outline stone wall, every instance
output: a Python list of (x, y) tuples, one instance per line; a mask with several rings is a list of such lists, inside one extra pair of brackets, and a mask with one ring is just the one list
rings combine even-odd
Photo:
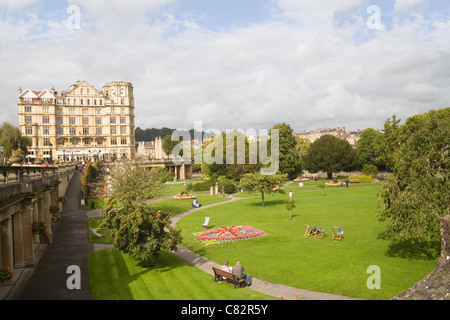
[(450, 215), (444, 215), (440, 217), (441, 247), (441, 252), (439, 262), (433, 271), (426, 277), (415, 284), (410, 288), (394, 297), (393, 300), (450, 300)]

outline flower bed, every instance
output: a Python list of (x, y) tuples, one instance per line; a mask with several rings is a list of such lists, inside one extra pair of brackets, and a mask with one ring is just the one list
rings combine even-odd
[(232, 241), (241, 240), (260, 237), (267, 236), (267, 234), (263, 230), (257, 229), (256, 230), (253, 226), (240, 225), (236, 226), (222, 227), (215, 229), (193, 233), (192, 235), (205, 246), (206, 246), (224, 243)]
[(176, 199), (194, 199), (197, 197), (193, 195), (177, 195), (173, 197)]

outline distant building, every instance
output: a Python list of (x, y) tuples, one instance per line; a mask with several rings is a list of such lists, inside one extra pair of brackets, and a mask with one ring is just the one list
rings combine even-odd
[(316, 130), (303, 131), (298, 133), (294, 133), (296, 136), (308, 139), (311, 143), (320, 138), (322, 135), (332, 135), (347, 141), (352, 145), (355, 145), (358, 140), (362, 130), (351, 131), (347, 131), (345, 127), (337, 127), (335, 128), (328, 128), (324, 129), (320, 128)]
[(133, 85), (128, 82), (111, 82), (104, 85), (102, 90), (98, 90), (85, 81), (78, 81), (63, 91), (56, 91), (53, 86), (50, 90), (34, 91), (28, 89), (24, 91), (19, 87), (18, 105), (19, 127), (23, 135), (31, 138), (33, 144), (29, 149), (28, 158), (34, 158), (41, 154), (46, 158), (65, 160), (98, 159), (111, 160), (124, 158), (133, 159), (135, 155), (135, 127)]

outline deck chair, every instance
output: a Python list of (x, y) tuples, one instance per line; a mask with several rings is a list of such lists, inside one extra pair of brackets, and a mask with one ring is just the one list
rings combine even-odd
[(202, 225), (202, 227), (207, 228), (209, 227), (209, 223), (210, 217), (205, 217), (205, 221)]
[(103, 234), (99, 234), (95, 229), (94, 227), (92, 230), (91, 228), (91, 230), (95, 237), (100, 238), (98, 239), (102, 239), (103, 235), (104, 236)]
[(320, 228), (316, 226), (316, 227), (313, 228), (317, 231), (317, 232), (314, 237), (315, 239), (319, 238), (319, 239), (327, 236), (326, 231), (326, 230)]
[(309, 225), (305, 225), (305, 229), (306, 228), (304, 236), (307, 237), (312, 236), (310, 235), (315, 235), (317, 234), (317, 230), (314, 230), (316, 229), (310, 227)]
[(343, 231), (340, 227), (336, 226), (333, 226), (332, 231), (333, 229), (333, 239), (331, 240), (339, 240), (339, 241), (343, 239), (344, 238)]

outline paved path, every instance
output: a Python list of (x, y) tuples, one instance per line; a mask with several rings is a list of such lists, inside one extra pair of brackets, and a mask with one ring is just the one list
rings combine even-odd
[[(24, 288), (19, 288), (21, 292), (20, 299), (33, 300), (91, 300), (91, 295), (88, 274), (89, 253), (94, 250), (94, 246), (88, 242), (88, 211), (79, 209), (81, 197), (80, 182), (80, 173), (76, 173), (71, 180), (66, 193), (67, 200), (63, 205), (63, 210), (61, 214), (61, 219), (54, 233), (52, 244), (48, 245), (44, 253), (30, 278)], [(81, 289), (68, 289), (67, 282), (72, 273), (67, 273), (67, 268), (72, 265), (76, 265), (80, 268), (81, 282)]]

